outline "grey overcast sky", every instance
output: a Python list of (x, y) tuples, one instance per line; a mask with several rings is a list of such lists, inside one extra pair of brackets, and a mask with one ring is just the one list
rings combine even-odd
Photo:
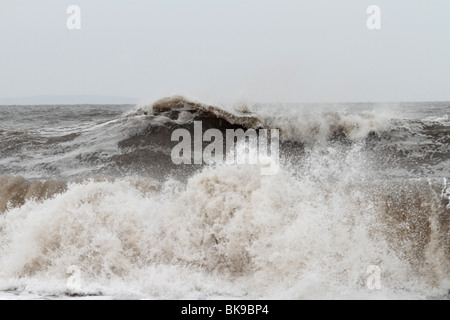
[[(339, 102), (362, 101), (427, 101), (450, 100), (450, 0), (440, 0), (208, 0), (2, 0), (0, 4), (0, 98), (15, 98), (40, 95), (61, 96), (88, 95), (130, 97), (144, 102), (174, 94), (182, 94), (195, 99), (222, 102), (240, 101), (265, 102)], [(378, 5), (381, 9), (381, 30), (367, 30), (366, 21), (369, 16), (366, 12), (368, 5)], [(66, 9), (70, 5), (78, 5), (81, 9), (81, 30), (68, 30)]]

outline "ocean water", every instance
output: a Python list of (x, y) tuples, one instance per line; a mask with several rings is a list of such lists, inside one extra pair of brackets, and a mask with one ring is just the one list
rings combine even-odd
[[(0, 106), (0, 299), (219, 299), (450, 299), (450, 102), (371, 104), (257, 104), (231, 107), (211, 106), (174, 96), (149, 105)], [(280, 172), (271, 176), (262, 176), (256, 165), (174, 165), (171, 160), (171, 150), (177, 143), (170, 140), (174, 129), (184, 128), (193, 132), (193, 121), (202, 121), (203, 129), (280, 129)]]

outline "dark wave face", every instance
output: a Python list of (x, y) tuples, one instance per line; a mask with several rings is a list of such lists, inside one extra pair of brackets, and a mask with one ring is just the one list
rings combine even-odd
[[(0, 106), (0, 275), (0, 292), (32, 292), (38, 296), (71, 294), (112, 296), (131, 293), (145, 298), (234, 297), (257, 298), (448, 298), (450, 283), (450, 102), (387, 104), (293, 105), (258, 104), (233, 108), (213, 106), (173, 96), (142, 106)], [(173, 164), (171, 154), (178, 141), (172, 141), (172, 132), (184, 128), (194, 137), (196, 121), (202, 123), (201, 134), (215, 128), (225, 136), (228, 129), (241, 130), (279, 129), (280, 135), (280, 171), (272, 176), (261, 176), (258, 165)], [(81, 269), (85, 282), (79, 292), (67, 292), (67, 268), (72, 264)], [(366, 286), (368, 266), (377, 266), (381, 271), (381, 290), (372, 290)], [(203, 149), (211, 143), (203, 141)]]
[[(354, 105), (338, 111), (328, 111), (332, 106), (314, 112), (307, 106), (286, 106), (282, 108), (275, 106), (254, 106), (255, 111), (234, 112), (176, 97), (161, 100), (150, 106), (135, 107), (125, 106), (0, 107), (2, 123), (0, 146), (1, 155), (0, 170), (5, 174), (23, 174), (36, 178), (88, 176), (92, 174), (110, 174), (116, 176), (140, 174), (163, 177), (174, 172), (181, 174), (190, 168), (171, 165), (170, 152), (178, 142), (171, 141), (172, 132), (183, 127), (194, 134), (194, 121), (202, 121), (203, 133), (210, 128), (218, 129), (225, 134), (226, 129), (279, 129), (282, 137), (281, 152), (286, 158), (302, 156), (306, 150), (338, 145), (344, 148), (358, 145), (374, 157), (374, 165), (394, 175), (405, 175), (420, 177), (449, 176), (450, 169), (450, 121), (448, 114), (450, 108), (444, 103), (431, 103), (429, 107), (418, 104), (414, 106), (416, 113), (412, 113), (409, 105), (405, 105), (408, 118), (402, 119), (397, 113), (393, 118), (384, 110), (380, 116), (376, 114), (376, 105)], [(436, 114), (429, 117), (431, 108)]]

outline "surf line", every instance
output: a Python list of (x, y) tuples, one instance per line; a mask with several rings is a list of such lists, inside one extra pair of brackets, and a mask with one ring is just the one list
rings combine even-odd
[[(172, 162), (177, 165), (204, 164), (214, 164), (221, 165), (225, 164), (230, 165), (236, 164), (241, 165), (247, 164), (252, 165), (260, 165), (261, 175), (274, 175), (278, 173), (279, 169), (279, 129), (271, 129), (269, 134), (269, 130), (265, 129), (249, 129), (245, 131), (242, 129), (226, 129), (225, 145), (223, 134), (219, 129), (208, 129), (203, 133), (201, 121), (194, 121), (194, 142), (192, 145), (192, 136), (190, 131), (184, 128), (174, 130), (171, 137), (172, 142), (180, 142), (172, 149), (171, 156)], [(203, 150), (203, 142), (211, 142), (206, 146)], [(268, 145), (270, 143), (270, 155)]]

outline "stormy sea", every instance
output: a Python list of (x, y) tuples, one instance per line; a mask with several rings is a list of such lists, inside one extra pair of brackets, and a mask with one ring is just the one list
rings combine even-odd
[[(74, 297), (89, 299), (450, 299), (450, 102), (303, 104), (256, 103), (226, 106), (195, 101), (175, 96), (146, 105), (76, 105), (0, 106), (0, 299), (62, 299)], [(213, 128), (225, 134), (227, 129), (279, 129), (279, 170), (274, 175), (262, 175), (258, 165), (206, 163), (200, 164), (175, 164), (170, 154), (179, 141), (173, 141), (172, 134), (176, 129), (186, 129), (194, 135), (194, 122), (201, 122), (203, 132)]]

